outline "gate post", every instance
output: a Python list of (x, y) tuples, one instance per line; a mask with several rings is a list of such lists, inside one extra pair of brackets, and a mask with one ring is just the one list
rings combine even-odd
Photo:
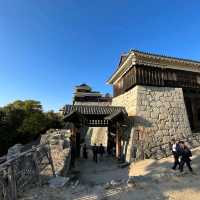
[(9, 167), (8, 170), (8, 182), (9, 180), (8, 185), (10, 188), (11, 195), (10, 193), (10, 195), (12, 200), (17, 200), (17, 193), (16, 184), (15, 173), (13, 163), (11, 162)]
[(118, 158), (120, 158), (121, 150), (121, 132), (119, 123), (117, 121), (116, 126), (116, 158), (120, 159)]

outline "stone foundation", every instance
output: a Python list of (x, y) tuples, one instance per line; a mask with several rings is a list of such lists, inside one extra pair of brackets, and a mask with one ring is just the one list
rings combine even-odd
[[(127, 153), (127, 160), (131, 161), (129, 160), (134, 156), (132, 155), (136, 153), (136, 158), (140, 159), (143, 158), (156, 158), (158, 159), (167, 156), (171, 154), (170, 146), (171, 139), (174, 138), (177, 140), (186, 140), (193, 137), (188, 119), (185, 105), (184, 101), (183, 92), (181, 88), (158, 87), (146, 86), (136, 86), (124, 94), (114, 98), (112, 104), (114, 106), (123, 106), (125, 107), (130, 118), (134, 123), (132, 128), (129, 128), (130, 135), (128, 143), (129, 142)], [(137, 152), (133, 152), (136, 148)]]

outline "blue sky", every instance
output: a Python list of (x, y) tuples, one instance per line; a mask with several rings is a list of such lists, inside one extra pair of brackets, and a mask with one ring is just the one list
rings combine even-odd
[(112, 87), (105, 84), (106, 81), (115, 69), (119, 61), (120, 54), (135, 48), (140, 50), (200, 60), (200, 0), (142, 0), (138, 1), (128, 0), (41, 0), (0, 0), (0, 107), (17, 99), (33, 99), (41, 101), (45, 110), (53, 109), (57, 110), (67, 103), (71, 103), (73, 89), (75, 85), (83, 83), (88, 83), (95, 89), (104, 93), (108, 92), (112, 93)]

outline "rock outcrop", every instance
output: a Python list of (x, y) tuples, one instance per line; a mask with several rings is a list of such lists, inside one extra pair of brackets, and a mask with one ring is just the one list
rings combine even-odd
[(57, 175), (59, 175), (66, 176), (68, 172), (69, 168), (70, 160), (70, 147), (69, 138), (71, 134), (66, 130), (59, 130), (49, 129), (46, 134), (42, 135), (40, 143), (46, 143), (50, 145), (51, 153), (52, 158), (55, 170)]

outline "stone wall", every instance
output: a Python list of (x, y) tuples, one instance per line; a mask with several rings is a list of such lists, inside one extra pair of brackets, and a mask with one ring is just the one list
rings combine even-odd
[(178, 140), (187, 140), (187, 138), (193, 137), (191, 131), (187, 115), (182, 89), (180, 88), (159, 87), (145, 86), (136, 86), (124, 94), (114, 98), (113, 99), (112, 105), (117, 106), (125, 106), (129, 116), (134, 122), (133, 129), (135, 130), (130, 129), (130, 133), (134, 131), (133, 136), (130, 137), (129, 146), (129, 150), (128, 154), (132, 154), (133, 149), (136, 145), (137, 150), (136, 157), (139, 158), (161, 158), (171, 154), (170, 146), (171, 139), (174, 138)]
[(137, 104), (138, 88), (137, 86), (135, 87), (124, 94), (121, 95), (113, 98), (112, 101), (112, 106), (121, 106), (125, 107), (127, 112), (129, 116), (135, 116), (137, 112), (136, 113)]
[(188, 138), (186, 139), (188, 140), (186, 140), (190, 147), (194, 148), (200, 146), (200, 133), (192, 133), (192, 135)]

